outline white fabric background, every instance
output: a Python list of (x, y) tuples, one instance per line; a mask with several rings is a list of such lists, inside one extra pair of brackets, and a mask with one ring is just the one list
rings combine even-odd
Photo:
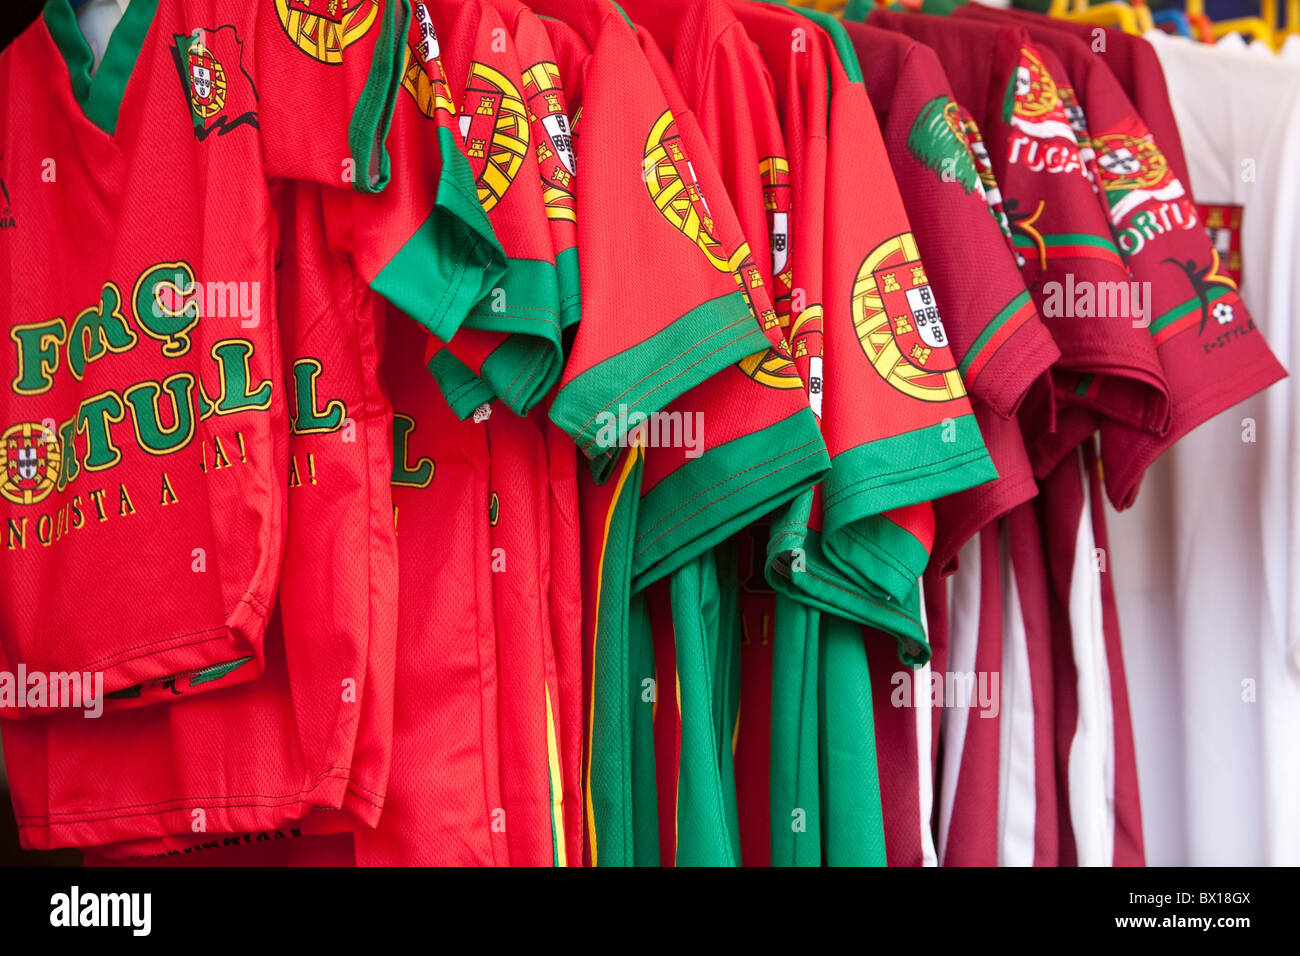
[[(1296, 433), (1296, 384), (1290, 378), (1212, 420), (1182, 440), (1149, 471), (1134, 509), (1112, 518), (1112, 544), (1116, 586), (1132, 702), (1148, 861), (1153, 865), (1300, 864), (1300, 593), (1300, 534), (1295, 513), (1300, 494)], [(1278, 359), (1294, 374), (1300, 339), (1293, 331), (1300, 282), (1300, 63), (1252, 54), (1239, 41), (1208, 47), (1159, 34), (1150, 37), (1163, 63), (1198, 202), (1243, 205), (1243, 298)], [(1255, 442), (1242, 441), (1246, 418), (1255, 422)]]

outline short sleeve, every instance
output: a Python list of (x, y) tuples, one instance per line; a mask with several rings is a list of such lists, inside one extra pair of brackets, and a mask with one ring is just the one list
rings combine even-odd
[(408, 23), (400, 57), (401, 81), (385, 143), (391, 174), (387, 187), (377, 195), (352, 194), (353, 234), (349, 244), (357, 267), (371, 287), (442, 340), (450, 339), (468, 318), (476, 305), (499, 283), (505, 268), (505, 256), (478, 197), (473, 174), (461, 150), (438, 34), (423, 2)]
[[(746, 293), (738, 284), (733, 250), (725, 250), (716, 238), (709, 198), (703, 195), (674, 116), (639, 47), (631, 25), (612, 7), (597, 23), (587, 25), (592, 52), (583, 81), (583, 109), (577, 159), (583, 174), (577, 209), (583, 315), (550, 417), (572, 437), (601, 474), (627, 438), (629, 416), (661, 410), (673, 399), (732, 363), (763, 349), (768, 342), (752, 316)], [(564, 16), (566, 5), (555, 0), (534, 4), (534, 12)]]
[(1172, 408), (1169, 428), (1156, 435), (1121, 423), (1102, 421), (1101, 433), (1107, 493), (1118, 509), (1131, 504), (1145, 469), (1166, 449), (1196, 426), (1283, 377), (1285, 373), (1269, 349), (1241, 297), (1231, 271), (1211, 243), (1190, 190), (1112, 74), (1089, 53), (1082, 42), (1062, 34), (1053, 42), (1074, 56), (1082, 109), (1087, 109), (1088, 141), (1096, 156), (1095, 173), (1113, 233), (1138, 288), (1145, 290), (1143, 330), (1155, 347), (1168, 384)]
[[(361, 193), (383, 190), (391, 175), (390, 160), (383, 145), (402, 80), (406, 34), (411, 15), (408, 0), (267, 0), (256, 4), (251, 72), (256, 92), (266, 171), (269, 177), (306, 180), (329, 186), (350, 185)], [(223, 26), (214, 39), (224, 43), (223, 31), (235, 29)]]
[[(943, 322), (958, 369), (969, 392), (1004, 417), (1012, 415), (1032, 383), (1060, 356), (1036, 309), (1010, 247), (1006, 246), (989, 204), (982, 172), (969, 138), (968, 121), (954, 100), (936, 55), (926, 47), (872, 28), (850, 23), (845, 27), (854, 41), (891, 162), (928, 274), (943, 298)], [(971, 271), (970, 250), (981, 249), (978, 272)]]
[[(836, 201), (827, 203), (824, 427), (833, 462), (825, 490), (827, 538), (853, 520), (959, 491), (994, 478), (943, 323), (944, 290), (935, 285), (912, 232), (863, 82), (845, 79), (834, 92), (831, 107), (827, 195)], [(847, 55), (858, 66), (850, 46)]]
[[(673, 401), (658, 423), (682, 423), (681, 435), (696, 439), (691, 447), (652, 427), (649, 433), (655, 444), (645, 452), (644, 484), (633, 556), (633, 589), (639, 590), (718, 544), (748, 524), (808, 490), (826, 472), (829, 462), (816, 420), (780, 329), (773, 329), (778, 339), (739, 363), (728, 366)], [(666, 60), (646, 34), (639, 35), (676, 117), (684, 145), (697, 160), (693, 165), (701, 195), (710, 199), (715, 239), (726, 249), (746, 249), (741, 225), (713, 157), (719, 144), (709, 142), (674, 82)], [(747, 256), (736, 269), (752, 273), (744, 282), (756, 317), (773, 315), (768, 283), (753, 280), (754, 260)], [(764, 206), (761, 190), (749, 197), (761, 214)], [(751, 155), (751, 174), (757, 182), (758, 157)]]

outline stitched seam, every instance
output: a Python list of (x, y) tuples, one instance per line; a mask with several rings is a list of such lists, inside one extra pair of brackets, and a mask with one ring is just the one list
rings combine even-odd
[[(640, 385), (671, 366), (687, 355), (688, 351), (682, 351), (659, 367), (643, 375), (622, 392), (617, 394), (586, 421), (579, 430), (579, 434), (583, 433), (599, 415), (620, 399), (632, 392)], [(756, 327), (750, 331), (716, 348), (702, 356), (673, 377), (670, 382), (696, 366), (712, 355), (752, 335), (762, 335)], [(747, 315), (718, 330), (696, 343), (696, 346), (702, 345), (736, 327), (750, 321), (751, 316)], [(643, 395), (641, 399), (666, 386), (669, 382), (663, 382)], [(594, 439), (582, 447), (589, 448), (596, 443)]]
[[(710, 508), (717, 505), (754, 484), (774, 476), (779, 472), (816, 457), (818, 452), (814, 452), (789, 462), (779, 468), (763, 473), (698, 509), (651, 540), (642, 548), (634, 554), (634, 560), (643, 554), (664, 537)], [(740, 476), (769, 464), (791, 456), (800, 450), (814, 444), (821, 443), (809, 441), (789, 451), (758, 463), (709, 487), (666, 514), (646, 530), (651, 531), (690, 503), (705, 493), (719, 487)]]
[[(15, 815), (15, 820), (50, 821), (54, 823), (90, 822), (117, 817), (139, 816), (157, 812), (173, 812), (186, 809), (186, 804), (202, 804), (207, 807), (235, 807), (282, 806), (294, 802), (318, 789), (325, 780), (336, 779), (347, 779), (350, 772), (349, 767), (332, 767), (318, 774), (310, 786), (296, 792), (277, 794), (232, 794), (199, 797), (191, 796), (180, 796), (159, 801), (85, 810), (51, 811), (45, 814)], [(235, 800), (266, 801), (286, 801), (281, 803), (217, 803), (213, 801), (230, 801)], [(30, 826), (51, 824), (23, 824)], [(180, 804), (173, 808), (167, 804)]]
[(948, 459), (941, 463), (934, 463), (924, 466), (918, 466), (882, 477), (890, 480), (862, 479), (833, 494), (826, 496), (825, 505), (828, 509), (832, 504), (841, 504), (851, 498), (880, 489), (896, 486), (921, 478), (936, 477), (978, 460), (985, 455), (984, 449), (977, 449)]

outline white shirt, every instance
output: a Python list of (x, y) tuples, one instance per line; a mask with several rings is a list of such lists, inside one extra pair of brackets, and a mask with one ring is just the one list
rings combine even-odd
[[(1131, 691), (1149, 863), (1159, 865), (1300, 864), (1300, 524), (1300, 470), (1295, 381), (1289, 378), (1205, 424), (1176, 444), (1148, 473), (1136, 506), (1112, 521), (1117, 596)], [(1192, 192), (1199, 203), (1242, 205), (1242, 297), (1274, 353), (1292, 374), (1300, 365), (1300, 339), (1293, 331), (1293, 306), (1300, 293), (1300, 63), (1250, 54), (1238, 36), (1211, 47), (1161, 34), (1147, 34), (1161, 60), (1188, 161)]]

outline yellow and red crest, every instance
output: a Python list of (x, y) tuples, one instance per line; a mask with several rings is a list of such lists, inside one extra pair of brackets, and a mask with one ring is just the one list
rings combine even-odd
[(1174, 177), (1163, 154), (1149, 136), (1137, 136), (1124, 132), (1102, 134), (1094, 139), (1097, 161), (1104, 184), (1107, 189), (1134, 189), (1153, 190), (1166, 184)]
[(485, 64), (475, 61), (471, 65), (459, 122), (467, 156), (476, 180), (478, 198), (485, 211), (491, 211), (503, 197), (523, 164), (530, 142), (528, 114), (518, 89), (505, 75)]
[(402, 85), (414, 99), (419, 109), (426, 117), (434, 118), (440, 110), (452, 115), (456, 112), (440, 57), (440, 46), (431, 17), (425, 3), (415, 3), (413, 10), (413, 21), (420, 39), (410, 41), (405, 49), (402, 79)]
[[(790, 187), (788, 163), (782, 156), (763, 157), (759, 165), (768, 224), (774, 283), (771, 295), (775, 311), (772, 318), (783, 331), (789, 331), (790, 318), (792, 270), (789, 257)], [(803, 388), (803, 381), (791, 354), (783, 349), (770, 348), (737, 363), (744, 373), (761, 384), (776, 388)], [(747, 265), (752, 269), (752, 258), (741, 265), (743, 270)]]
[(46, 498), (56, 486), (60, 472), (61, 450), (57, 437), (44, 425), (39, 423), (22, 423), (11, 427), (0, 436), (0, 496), (13, 503), (21, 505), (35, 504)]
[[(789, 313), (788, 300), (792, 287), (793, 278), (790, 258), (791, 188), (788, 162), (784, 157), (772, 156), (760, 160), (759, 169), (768, 223), (773, 273), (776, 286), (774, 297), (778, 304), (778, 314), (788, 321)], [(780, 303), (784, 298), (786, 307), (782, 309)]]
[(1037, 53), (1032, 48), (1022, 47), (1020, 51), (1020, 61), (1014, 79), (1014, 114), (1024, 119), (1038, 120), (1049, 116), (1060, 108), (1060, 97), (1055, 83)]
[(659, 212), (671, 225), (696, 244), (714, 268), (731, 274), (762, 331), (773, 344), (768, 350), (751, 356), (737, 364), (746, 374), (765, 385), (783, 388), (801, 388), (801, 382), (786, 345), (777, 314), (771, 307), (759, 311), (755, 301), (771, 300), (770, 292), (756, 300), (755, 291), (765, 285), (761, 271), (756, 266), (748, 243), (741, 240), (732, 253), (715, 228), (715, 222), (671, 111), (665, 111), (652, 127), (645, 146), (642, 175), (650, 196)]
[(541, 175), (548, 218), (576, 221), (576, 205), (573, 190), (575, 171), (575, 155), (572, 125), (564, 107), (563, 94), (558, 67), (554, 63), (540, 62), (524, 72), (524, 93), (531, 116), (540, 126), (539, 141), (534, 145)]
[(714, 220), (670, 110), (666, 110), (653, 125), (645, 146), (642, 176), (653, 202), (666, 220), (698, 246), (715, 268), (725, 272), (735, 272), (749, 251), (747, 247), (731, 256), (714, 232)]
[(936, 402), (961, 398), (965, 393), (915, 241), (911, 233), (904, 233), (883, 242), (865, 258), (859, 270), (852, 293), (852, 315), (859, 341), (873, 367), (889, 385), (915, 399)]
[(192, 39), (187, 51), (188, 73), (191, 107), (198, 116), (206, 120), (221, 112), (225, 105), (227, 82), (224, 66), (205, 45), (200, 36)]
[(337, 65), (342, 62), (344, 50), (367, 34), (377, 19), (380, 8), (378, 0), (274, 0), (277, 15), (289, 38), (306, 54), (324, 63)]
[(762, 277), (746, 242), (738, 252), (739, 263), (733, 271), (743, 295), (769, 339), (778, 338), (782, 344), (778, 347), (774, 346), (741, 360), (737, 365), (745, 374), (761, 384), (775, 388), (802, 388), (803, 383), (788, 349), (784, 344), (784, 335), (776, 331), (780, 325), (777, 313), (769, 309), (760, 314), (756, 311), (753, 290), (763, 285)]

